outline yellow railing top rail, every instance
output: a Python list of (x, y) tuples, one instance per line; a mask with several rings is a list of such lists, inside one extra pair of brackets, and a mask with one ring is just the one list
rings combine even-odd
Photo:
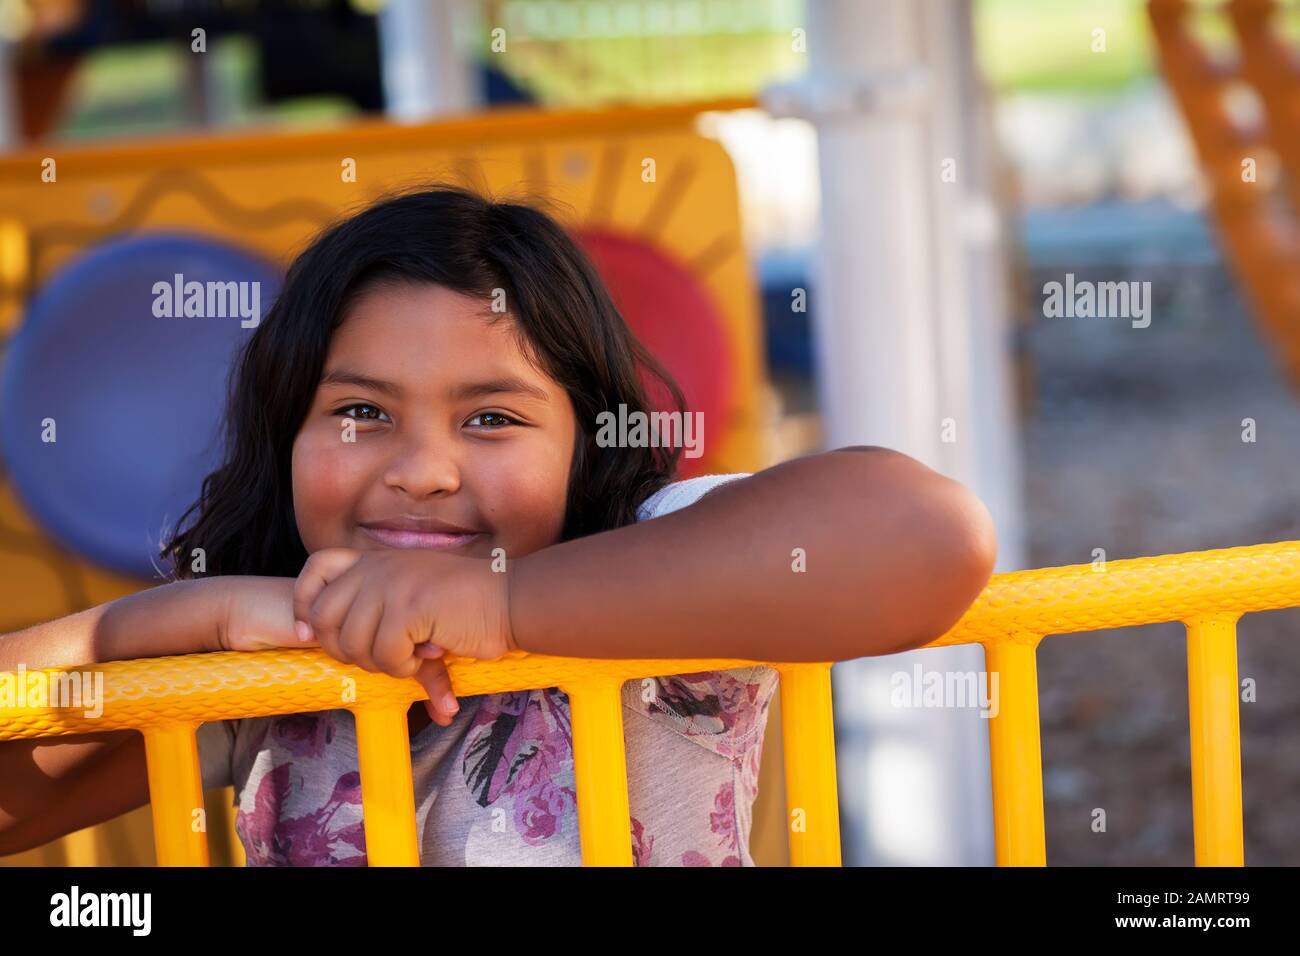
[[(45, 673), (99, 672), (103, 674), (102, 715), (85, 717), (79, 708), (43, 706), (0, 706), (0, 740), (134, 728), (139, 729), (180, 722), (199, 722), (277, 714), (291, 714), (360, 706), (407, 705), (426, 696), (414, 680), (396, 678), (339, 662), (316, 648), (191, 654), (26, 671), (26, 675)], [(729, 659), (651, 660), (638, 659), (600, 660), (529, 654), (518, 650), (492, 661), (447, 656), (447, 669), (459, 697), (547, 687), (568, 687), (592, 682), (749, 667), (761, 662)]]
[[(997, 574), (961, 620), (948, 632), (926, 646), (1034, 642), (1048, 635), (1300, 606), (1300, 540), (1275, 543)], [(414, 702), (424, 695), (418, 684), (337, 662), (316, 648), (249, 652), (217, 652), (45, 669), (56, 673), (93, 670), (104, 674), (103, 713), (95, 718), (66, 707), (0, 706), (0, 740), (333, 709)], [(650, 659), (596, 660), (512, 652), (492, 662), (448, 656), (447, 667), (457, 694), (464, 696), (714, 670), (727, 670), (763, 664), (783, 670), (828, 666), (829, 662), (768, 662), (734, 659)]]
[(1244, 613), (1300, 606), (1300, 540), (1273, 543), (996, 574), (968, 611), (950, 631), (926, 646), (1035, 640), (1042, 636), (1192, 619), (1212, 614)]

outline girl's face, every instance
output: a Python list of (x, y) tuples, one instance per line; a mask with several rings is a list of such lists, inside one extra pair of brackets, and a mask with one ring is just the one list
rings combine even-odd
[(486, 559), (502, 547), (507, 557), (523, 556), (560, 540), (576, 432), (574, 409), (564, 388), (532, 365), (515, 341), (511, 319), (489, 311), (489, 304), (431, 283), (378, 285), (362, 296), (334, 334), (314, 401), (295, 439), (292, 452), (293, 499), (298, 530), (308, 554), (329, 546), (366, 550), (396, 547), (434, 548)]

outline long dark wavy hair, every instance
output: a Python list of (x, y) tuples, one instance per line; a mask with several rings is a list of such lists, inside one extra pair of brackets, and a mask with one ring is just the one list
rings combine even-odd
[(203, 548), (206, 574), (298, 575), (308, 558), (293, 516), (291, 447), (314, 399), (331, 338), (355, 300), (378, 282), (434, 283), (469, 296), (490, 300), (494, 289), (504, 289), (510, 317), (527, 355), (567, 391), (576, 415), (577, 433), (569, 480), (562, 541), (633, 523), (638, 503), (674, 478), (680, 447), (601, 447), (594, 441), (598, 413), (626, 404), (628, 411), (652, 411), (637, 370), (642, 367), (664, 384), (678, 411), (685, 412), (681, 389), (629, 330), (592, 263), (558, 221), (532, 203), (494, 200), (480, 191), (440, 183), (388, 196), (323, 231), (290, 265), (282, 291), (236, 358), (229, 377), (224, 424), (224, 462), (203, 480), (200, 497), (178, 519), (175, 532), (161, 546), (160, 556), (171, 561), (175, 578), (190, 578), (193, 550)]

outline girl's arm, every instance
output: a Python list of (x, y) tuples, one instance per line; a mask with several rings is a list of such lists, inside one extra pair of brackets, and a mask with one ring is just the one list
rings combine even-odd
[[(232, 576), (169, 583), (0, 637), (0, 671), (57, 667), (75, 668), (116, 660), (257, 647), (300, 645), (292, 628), (292, 578)], [(144, 804), (149, 798), (142, 737), (132, 729), (46, 738), (0, 741), (0, 856), (29, 849), (66, 834), (112, 818)]]
[[(141, 739), (136, 731), (120, 730), (97, 733), (0, 742), (0, 855), (22, 851), (142, 805), (149, 799)], [(77, 667), (115, 660), (215, 649), (224, 594), (219, 578), (162, 585), (0, 637), (0, 671), (54, 667)]]
[(27, 669), (71, 666), (137, 658), (218, 650), (226, 598), (225, 582), (222, 577), (174, 582), (152, 588), (45, 623), (0, 636), (0, 671), (15, 671), (22, 662)]
[[(598, 658), (726, 658), (780, 662), (845, 660), (899, 651), (929, 643), (953, 626), (989, 580), (996, 557), (995, 532), (986, 508), (970, 491), (905, 455), (882, 448), (850, 447), (787, 462), (716, 488), (693, 505), (655, 519), (552, 546), (513, 561), (509, 573), (511, 629), (516, 648), (535, 653)], [(797, 549), (802, 549), (806, 570), (798, 572)]]

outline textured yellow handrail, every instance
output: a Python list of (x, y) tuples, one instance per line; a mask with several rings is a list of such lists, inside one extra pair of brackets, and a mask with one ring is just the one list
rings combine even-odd
[[(205, 721), (346, 708), (356, 717), (367, 855), (371, 865), (419, 865), (407, 713), (410, 703), (425, 696), (420, 685), (337, 662), (318, 649), (184, 655), (90, 665), (103, 675), (102, 714), (88, 717), (80, 708), (29, 705), (0, 708), (0, 740), (130, 729), (140, 729), (145, 740), (157, 858), (160, 865), (207, 865), (204, 829), (194, 822), (203, 802), (195, 731)], [(723, 659), (659, 660), (590, 660), (516, 653), (491, 661), (449, 657), (447, 663), (454, 690), (459, 697), (556, 686), (565, 691), (570, 701), (580, 838), (585, 865), (633, 865), (620, 688), (625, 681), (660, 675), (749, 667), (759, 662)], [(792, 812), (791, 853), (795, 865), (841, 865), (828, 663), (775, 664), (781, 677), (787, 750), (787, 799)], [(26, 674), (84, 672), (84, 667), (31, 671)]]
[[(999, 705), (989, 728), (998, 865), (1046, 864), (1035, 652), (1043, 636), (1177, 620), (1187, 624), (1196, 864), (1243, 864), (1235, 623), (1242, 613), (1300, 605), (1300, 541), (999, 574), (956, 626), (927, 647), (979, 642), (985, 648), (987, 669), (999, 675)], [(103, 674), (103, 713), (96, 718), (67, 707), (0, 706), (0, 740), (136, 728), (145, 736), (157, 856), (161, 865), (207, 865), (205, 833), (193, 822), (203, 803), (195, 732), (202, 721), (347, 708), (356, 715), (367, 853), (371, 865), (419, 865), (406, 711), (423, 694), (420, 685), (338, 663), (316, 649), (189, 655), (91, 665)], [(448, 659), (453, 688), (461, 696), (559, 686), (570, 698), (581, 845), (585, 864), (632, 865), (620, 688), (624, 681), (651, 676), (746, 667), (760, 662), (740, 660), (588, 660), (514, 653), (495, 661)], [(780, 672), (791, 854), (794, 865), (840, 865), (840, 847), (829, 663), (770, 663)], [(55, 668), (54, 675), (88, 668)]]
[(1243, 849), (1236, 621), (1244, 613), (1300, 606), (1300, 540), (1277, 543), (999, 574), (950, 632), (928, 646), (977, 643), (984, 645), (987, 671), (999, 674), (1000, 707), (991, 721), (990, 738), (997, 861), (999, 865), (1046, 865), (1036, 665), (1036, 646), (1045, 636), (1180, 620), (1187, 626), (1189, 704), (1196, 865), (1244, 865)]

